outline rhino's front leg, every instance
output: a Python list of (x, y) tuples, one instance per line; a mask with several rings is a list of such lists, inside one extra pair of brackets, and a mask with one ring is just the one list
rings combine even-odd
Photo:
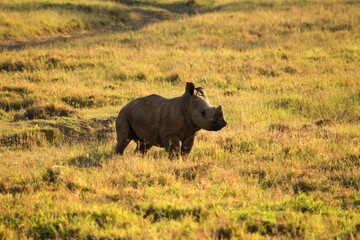
[(169, 159), (173, 160), (174, 159), (178, 159), (180, 155), (180, 140), (178, 136), (174, 135), (170, 136), (167, 136), (164, 140), (164, 146), (168, 154)]
[(195, 136), (192, 136), (192, 137), (188, 139), (182, 143), (181, 152), (182, 157), (185, 158), (186, 158), (192, 149), (194, 142), (194, 140)]

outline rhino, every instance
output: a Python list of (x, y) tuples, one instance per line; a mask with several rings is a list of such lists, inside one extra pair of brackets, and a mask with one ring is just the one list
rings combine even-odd
[(186, 82), (185, 92), (182, 96), (169, 99), (163, 97), (155, 94), (132, 100), (121, 109), (116, 120), (116, 131), (117, 141), (115, 153), (122, 154), (130, 141), (134, 140), (137, 144), (135, 151), (144, 154), (153, 146), (164, 147), (168, 154), (169, 159), (175, 159), (181, 157), (186, 158), (193, 146), (196, 133), (201, 129), (212, 131), (219, 131), (228, 124), (224, 118), (222, 107), (215, 107), (211, 105), (202, 87), (196, 87), (192, 82)]

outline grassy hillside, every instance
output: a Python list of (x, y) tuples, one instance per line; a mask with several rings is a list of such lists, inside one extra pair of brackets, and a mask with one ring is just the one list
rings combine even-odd
[(62, 1), (58, 0), (49, 1), (45, 0), (5, 0), (0, 3), (0, 45), (11, 46), (25, 44), (32, 44), (38, 42), (71, 38), (75, 36), (86, 36), (95, 34), (100, 31), (103, 34), (109, 31), (121, 31), (130, 28), (137, 28), (146, 22), (160, 20), (169, 18), (170, 14), (169, 12), (160, 8), (156, 8), (149, 6), (129, 6), (119, 2), (96, 0), (84, 0), (80, 1), (72, 0), (66, 0)]
[[(103, 32), (63, 42), (52, 42), (16, 49), (2, 49), (0, 56), (0, 219), (0, 239), (27, 238), (86, 238), (167, 239), (178, 238), (201, 239), (253, 239), (284, 238), (317, 239), (322, 238), (355, 239), (360, 237), (360, 81), (360, 4), (356, 1), (194, 1), (183, 2), (159, 1), (62, 1), (19, 0), (0, 3), (0, 44), (11, 45), (20, 40), (30, 42), (64, 34), (57, 29), (76, 19), (81, 23), (81, 28), (72, 28), (65, 34), (77, 34), (83, 31)], [(169, 98), (183, 94), (186, 80), (204, 87), (212, 103), (223, 107), (228, 126), (219, 132), (200, 131), (188, 160), (169, 161), (163, 149), (154, 148), (144, 157), (133, 154), (135, 144), (130, 144), (123, 157), (112, 155), (115, 143), (114, 120), (122, 106), (132, 99), (155, 92)], [(114, 26), (136, 29), (132, 31), (110, 31)], [(141, 28), (142, 24), (155, 19), (165, 20)], [(43, 19), (47, 19), (53, 30), (45, 31)], [(5, 19), (18, 19), (16, 23)]]

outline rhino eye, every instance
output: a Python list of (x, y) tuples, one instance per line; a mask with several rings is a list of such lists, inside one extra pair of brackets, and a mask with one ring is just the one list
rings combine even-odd
[(205, 113), (206, 115), (205, 111), (201, 111), (202, 118), (203, 117), (205, 117)]

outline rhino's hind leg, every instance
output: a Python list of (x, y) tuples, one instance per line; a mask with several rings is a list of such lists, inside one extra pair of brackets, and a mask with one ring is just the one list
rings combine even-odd
[(135, 150), (135, 152), (139, 152), (143, 155), (153, 146), (142, 141), (139, 141), (137, 144), (137, 146)]
[(124, 151), (127, 146), (132, 139), (132, 130), (129, 125), (127, 121), (124, 119), (118, 119), (116, 122), (116, 128), (117, 140), (117, 144), (115, 149), (115, 153), (118, 154), (123, 154)]
[(118, 140), (118, 142), (115, 149), (115, 153), (118, 154), (122, 155), (124, 151), (128, 144), (129, 144), (130, 140), (126, 140), (128, 141), (123, 141), (119, 142)]

